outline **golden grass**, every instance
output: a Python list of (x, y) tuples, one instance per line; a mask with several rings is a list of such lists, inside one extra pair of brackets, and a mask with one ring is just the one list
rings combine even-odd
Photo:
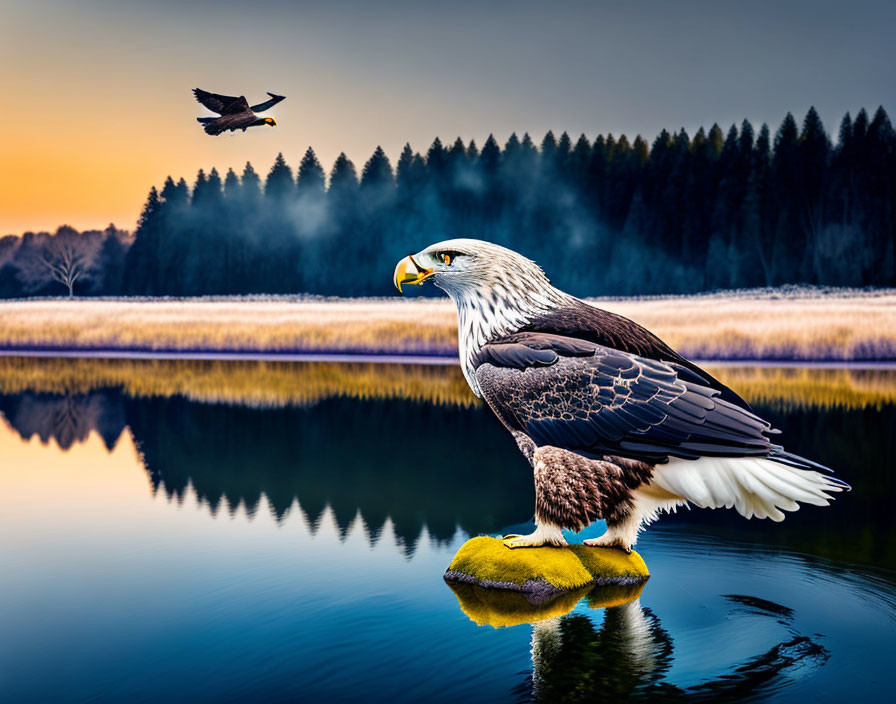
[(734, 390), (751, 404), (785, 408), (835, 408), (859, 409), (870, 407), (878, 409), (885, 405), (896, 404), (896, 370), (850, 369), (826, 369), (799, 367), (738, 367), (716, 366), (710, 364), (705, 367), (717, 378)]
[(441, 301), (296, 301), (157, 301), (135, 302), (113, 301), (20, 301), (0, 304), (0, 346), (96, 349), (263, 351), (361, 351), (392, 353), (449, 353), (456, 348), (456, 324), (448, 303)]
[(40, 392), (58, 394), (76, 394), (104, 388), (121, 388), (125, 394), (134, 397), (167, 397), (177, 395), (196, 401), (211, 403), (225, 403), (260, 407), (307, 406), (332, 397), (349, 397), (363, 399), (401, 399), (437, 404), (472, 406), (478, 402), (470, 391), (458, 366), (445, 366), (316, 362), (302, 363), (239, 361), (147, 360), (0, 357), (0, 393)]
[[(195, 401), (270, 407), (313, 404), (330, 397), (349, 397), (363, 399), (399, 399), (467, 407), (479, 403), (472, 395), (458, 366), (381, 364), (376, 363), (221, 361), (0, 357), (0, 393), (40, 392), (64, 395), (84, 393), (103, 388), (121, 388), (127, 396), (143, 397), (180, 395)], [(872, 370), (707, 366), (707, 370), (743, 396), (749, 403), (787, 408), (830, 407), (861, 408), (896, 404), (896, 370)]]
[(896, 293), (877, 296), (825, 296), (813, 298), (762, 298), (705, 296), (652, 300), (617, 301), (599, 303), (602, 307), (635, 320), (655, 333), (687, 357), (693, 359), (864, 360), (896, 359)]
[[(205, 301), (20, 301), (0, 303), (0, 348), (29, 348), (200, 351), (323, 351), (449, 354), (456, 350), (456, 318), (452, 304), (446, 300), (247, 301), (238, 299)], [(814, 298), (782, 298), (735, 296), (699, 296), (663, 299), (601, 301), (596, 304), (640, 322), (691, 359), (729, 359), (846, 360), (896, 359), (896, 294), (887, 293), (874, 296), (827, 295)]]

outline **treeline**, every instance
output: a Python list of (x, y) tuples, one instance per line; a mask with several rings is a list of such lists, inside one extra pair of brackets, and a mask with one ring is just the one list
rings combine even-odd
[(124, 264), (121, 293), (145, 295), (182, 295), (307, 292), (337, 295), (388, 295), (395, 260), (443, 237), (468, 236), (496, 241), (538, 260), (557, 285), (581, 295), (667, 293), (798, 283), (856, 286), (896, 286), (896, 133), (882, 107), (870, 119), (865, 110), (843, 118), (834, 144), (813, 107), (800, 124), (789, 113), (773, 135), (765, 124), (757, 132), (747, 120), (724, 133), (718, 125), (694, 133), (662, 131), (650, 146), (643, 138), (600, 136), (592, 140), (548, 133), (537, 147), (528, 135), (512, 135), (502, 147), (490, 136), (482, 146), (457, 140), (449, 147), (436, 139), (424, 156), (406, 146), (394, 168), (380, 147), (358, 173), (352, 162), (340, 154), (328, 176), (310, 147), (294, 174), (281, 154), (263, 180), (249, 163), (241, 174), (200, 171), (193, 186), (169, 178), (160, 191), (152, 188)]

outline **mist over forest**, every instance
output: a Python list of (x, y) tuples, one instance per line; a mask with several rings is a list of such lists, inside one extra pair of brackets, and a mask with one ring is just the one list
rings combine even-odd
[(307, 293), (348, 296), (390, 295), (395, 261), (440, 239), (463, 236), (490, 240), (524, 253), (541, 265), (556, 285), (579, 296), (677, 293), (798, 283), (838, 286), (896, 286), (896, 134), (884, 109), (844, 116), (833, 142), (813, 107), (800, 123), (789, 113), (773, 134), (765, 124), (757, 130), (747, 121), (724, 132), (718, 125), (694, 133), (662, 131), (651, 144), (637, 137), (547, 135), (536, 145), (530, 137), (512, 135), (502, 147), (490, 136), (484, 144), (434, 141), (424, 155), (406, 146), (394, 167), (380, 147), (359, 170), (343, 153), (327, 173), (310, 147), (294, 172), (281, 154), (263, 176), (248, 162), (241, 173), (199, 172), (192, 184), (169, 177), (160, 189), (151, 188), (134, 235), (114, 228), (81, 233), (62, 226), (55, 234), (35, 233), (0, 238), (0, 298), (40, 295), (109, 295), (176, 296), (265, 293)]

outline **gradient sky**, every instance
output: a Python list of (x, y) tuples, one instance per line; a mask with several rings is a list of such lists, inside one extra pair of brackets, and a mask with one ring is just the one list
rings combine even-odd
[[(892, 0), (733, 2), (717, 0), (568, 2), (383, 0), (376, 2), (269, 0), (212, 0), (137, 2), (133, 0), (0, 0), (0, 91), (5, 118), (0, 140), (0, 234), (55, 227), (64, 222), (83, 228), (114, 223), (132, 229), (149, 187), (171, 174), (192, 180), (198, 168), (241, 168), (248, 159), (264, 174), (280, 150), (294, 167), (311, 144), (328, 170), (341, 150), (360, 167), (379, 143), (394, 161), (405, 141), (424, 151), (435, 137), (483, 141), (491, 131), (502, 143), (512, 131), (530, 132), (537, 141), (546, 132), (641, 134), (651, 140), (662, 127), (693, 129), (717, 121), (725, 127), (746, 118), (776, 126), (789, 109), (801, 118), (814, 103), (831, 133), (845, 112), (882, 105), (895, 114), (896, 4)], [(279, 126), (212, 138), (205, 135), (194, 118), (205, 113), (189, 92), (196, 86), (257, 101), (269, 90), (289, 97), (271, 112)]]

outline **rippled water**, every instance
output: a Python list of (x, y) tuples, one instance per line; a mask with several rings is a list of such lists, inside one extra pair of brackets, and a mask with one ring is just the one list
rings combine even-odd
[[(759, 411), (776, 423), (788, 448), (835, 467), (856, 488), (829, 508), (806, 507), (779, 524), (743, 520), (730, 512), (685, 511), (652, 527), (637, 545), (653, 575), (635, 601), (602, 609), (608, 595), (596, 591), (522, 615), (519, 625), (492, 627), (509, 621), (492, 594), (453, 592), (441, 578), (455, 551), (469, 535), (506, 532), (530, 520), (533, 501), (531, 472), (498, 422), (466, 395), (454, 369), (339, 365), (99, 362), (18, 360), (4, 362), (0, 400), (0, 700), (9, 701), (282, 701), (505, 701), (616, 700), (631, 695), (693, 700), (880, 700), (896, 695), (888, 673), (896, 650), (896, 526), (893, 511), (896, 410), (894, 373), (802, 370), (729, 370), (734, 388), (750, 389)], [(582, 535), (600, 534), (600, 523)]]

